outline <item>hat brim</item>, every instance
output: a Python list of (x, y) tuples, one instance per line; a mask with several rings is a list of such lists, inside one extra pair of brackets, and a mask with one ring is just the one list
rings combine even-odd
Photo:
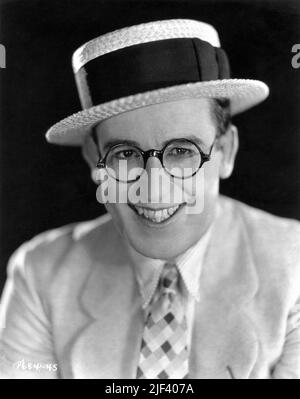
[(129, 96), (118, 99), (94, 106), (76, 113), (62, 120), (51, 127), (46, 134), (46, 138), (48, 142), (61, 145), (81, 146), (94, 125), (104, 120), (122, 113), (137, 109), (142, 107), (167, 102), (193, 98), (226, 98), (230, 99), (231, 114), (235, 115), (244, 111), (258, 104), (267, 98), (269, 93), (269, 89), (267, 85), (261, 81), (246, 79), (228, 79), (224, 80), (219, 80), (184, 84), (150, 91)]

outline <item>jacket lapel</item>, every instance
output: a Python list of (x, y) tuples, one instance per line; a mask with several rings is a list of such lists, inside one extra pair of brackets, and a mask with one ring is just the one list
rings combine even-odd
[(258, 350), (258, 340), (256, 331), (248, 313), (248, 308), (258, 288), (258, 280), (248, 237), (244, 223), (239, 214), (234, 212), (230, 209), (223, 209), (214, 226), (211, 241), (203, 265), (202, 273), (200, 279), (200, 300), (196, 307), (191, 356), (190, 363), (190, 378), (226, 379), (231, 378), (248, 378), (257, 358)]
[[(96, 248), (90, 248), (89, 252), (95, 254), (90, 275), (84, 288), (80, 301), (81, 308), (88, 316), (89, 321), (81, 330), (71, 349), (71, 358), (73, 377), (86, 379), (91, 378), (135, 378), (135, 369), (138, 359), (143, 327), (141, 300), (133, 271), (127, 259), (126, 249), (111, 223), (105, 228), (105, 243), (97, 234)], [(102, 251), (98, 250), (100, 241)], [(90, 239), (88, 245), (92, 245)], [(97, 255), (101, 251), (101, 257)]]

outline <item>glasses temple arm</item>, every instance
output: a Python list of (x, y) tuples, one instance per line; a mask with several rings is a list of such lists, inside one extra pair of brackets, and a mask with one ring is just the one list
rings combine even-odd
[(98, 159), (101, 159), (101, 154), (99, 148), (99, 142), (97, 134), (95, 127), (92, 127), (92, 131), (91, 136), (93, 140), (96, 147), (97, 152), (98, 156)]

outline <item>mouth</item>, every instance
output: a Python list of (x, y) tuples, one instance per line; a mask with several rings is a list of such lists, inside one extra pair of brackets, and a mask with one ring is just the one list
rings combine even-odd
[(148, 207), (138, 205), (128, 204), (131, 209), (141, 218), (148, 222), (156, 224), (163, 224), (167, 221), (174, 217), (178, 212), (185, 204), (183, 202), (182, 204), (178, 204), (173, 206), (168, 207), (164, 207), (156, 209)]

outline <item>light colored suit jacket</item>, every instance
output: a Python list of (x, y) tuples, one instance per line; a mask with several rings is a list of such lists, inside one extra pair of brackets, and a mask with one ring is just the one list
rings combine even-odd
[[(1, 324), (0, 375), (5, 378), (135, 378), (143, 329), (142, 301), (127, 251), (109, 216), (105, 215), (95, 220), (71, 225), (41, 234), (19, 248), (11, 258), (8, 271), (9, 277), (2, 297), (1, 310)], [(300, 228), (298, 222), (276, 217), (230, 199), (220, 197), (221, 212), (213, 228), (212, 236), (203, 264), (200, 280), (200, 300), (195, 309), (195, 319), (190, 352), (190, 378), (300, 378)]]

